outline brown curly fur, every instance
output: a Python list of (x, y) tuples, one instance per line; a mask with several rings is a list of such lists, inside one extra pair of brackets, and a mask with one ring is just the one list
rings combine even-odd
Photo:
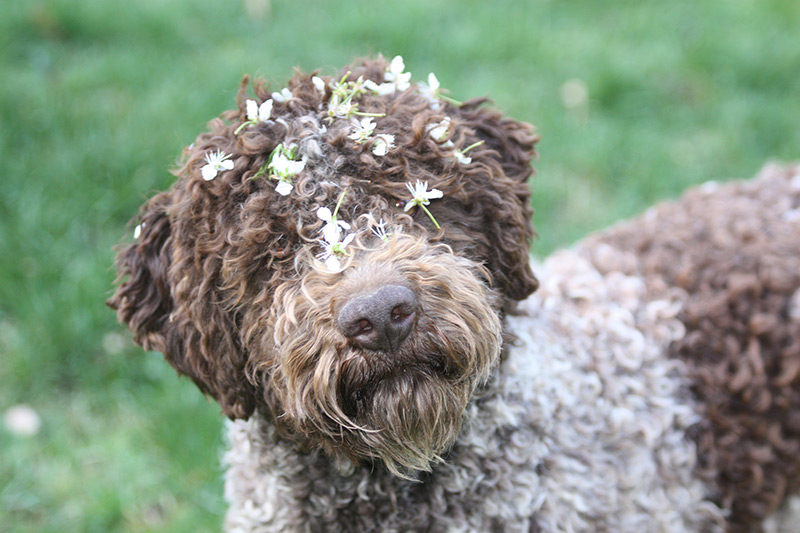
[(700, 464), (718, 488), (720, 505), (731, 509), (732, 531), (752, 531), (798, 487), (800, 468), (800, 322), (790, 316), (800, 287), (800, 245), (796, 226), (780, 221), (785, 212), (800, 207), (800, 190), (791, 187), (792, 168), (767, 167), (760, 179), (723, 186), (711, 185), (691, 191), (679, 203), (663, 205), (642, 218), (591, 238), (582, 249), (597, 252), (601, 243), (632, 252), (635, 261), (627, 265), (607, 265), (600, 270), (621, 270), (645, 277), (653, 292), (678, 287), (689, 295), (680, 317), (687, 330), (686, 335), (670, 347), (670, 355), (686, 362), (693, 373), (694, 392), (705, 409), (705, 421), (695, 430)]
[[(347, 138), (351, 128), (348, 120), (325, 122), (322, 107), (331, 89), (323, 96), (312, 83), (312, 75), (299, 73), (287, 84), (295, 98), (275, 106), (271, 121), (233, 133), (246, 118), (247, 77), (242, 84), (236, 109), (225, 113), (187, 149), (173, 188), (152, 198), (141, 210), (142, 235), (118, 254), (119, 289), (109, 302), (145, 349), (160, 350), (177, 370), (191, 377), (204, 392), (214, 397), (230, 418), (248, 418), (256, 409), (268, 415), (288, 438), (351, 460), (380, 457), (392, 471), (425, 470), (455, 440), (466, 402), (500, 357), (502, 309), (508, 301), (524, 299), (538, 287), (527, 257), (533, 233), (527, 181), (536, 138), (530, 126), (504, 117), (475, 100), (436, 111), (414, 90), (388, 97), (365, 95), (358, 101), (361, 112), (382, 113), (376, 133), (391, 132), (399, 148), (382, 157), (372, 156), (370, 142), (360, 146)], [(335, 328), (329, 313), (369, 279), (392, 278), (417, 294), (421, 310), (415, 331), (392, 360), (367, 357)], [(322, 221), (315, 216), (319, 207), (332, 207), (346, 189), (338, 218), (352, 222), (359, 237), (343, 274), (326, 273), (315, 258)], [(279, 143), (294, 144), (310, 158), (305, 170), (294, 178), (294, 191), (287, 198), (276, 193), (274, 181), (255, 175)], [(430, 207), (443, 229), (437, 231), (424, 213), (402, 211), (409, 194), (405, 184), (422, 180), (445, 194)], [(459, 166), (425, 128), (448, 115), (453, 120), (446, 136), (462, 148), (478, 141), (486, 143), (471, 151), (472, 165)], [(207, 182), (199, 177), (205, 154), (217, 150), (233, 155), (234, 168)], [(350, 77), (382, 81), (387, 62), (379, 59), (352, 65)], [(369, 229), (381, 217), (392, 232), (389, 246), (378, 246)], [(270, 97), (266, 87), (259, 81), (252, 86), (259, 103)]]

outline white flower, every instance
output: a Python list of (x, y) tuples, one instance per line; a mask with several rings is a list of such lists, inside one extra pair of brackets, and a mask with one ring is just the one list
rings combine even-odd
[(440, 109), (440, 104), (439, 100), (440, 96), (440, 84), (434, 73), (429, 73), (428, 78), (428, 83), (420, 82), (418, 84), (420, 94), (430, 102), (431, 109), (436, 110)]
[(143, 229), (146, 225), (146, 222), (142, 222), (136, 226), (133, 233), (133, 238), (138, 240), (140, 236)]
[(353, 104), (351, 100), (349, 99), (342, 101), (338, 95), (334, 93), (329, 102), (329, 117), (342, 118), (349, 118), (357, 109), (357, 104)]
[(413, 187), (409, 182), (405, 185), (411, 193), (413, 197), (411, 201), (407, 202), (404, 211), (408, 211), (415, 205), (429, 205), (431, 199), (438, 199), (443, 197), (443, 194), (440, 190), (436, 189), (427, 190), (428, 186), (428, 182), (422, 182), (418, 179)]
[(365, 143), (369, 138), (375, 129), (376, 125), (372, 121), (372, 117), (365, 117), (359, 122), (355, 120), (352, 121), (354, 130), (352, 134), (347, 137), (359, 144)]
[(305, 167), (305, 162), (301, 160), (295, 160), (291, 159), (284, 153), (279, 153), (274, 156), (269, 166), (272, 172), (272, 177), (284, 178), (291, 177), (302, 171)]
[(410, 83), (411, 73), (407, 73), (403, 72), (405, 68), (403, 59), (400, 55), (396, 55), (392, 60), (385, 74), (385, 81), (392, 83), (396, 86), (397, 90), (402, 92), (410, 87)]
[(328, 207), (322, 207), (317, 210), (317, 217), (326, 223), (321, 230), (324, 240), (328, 242), (338, 242), (339, 239), (343, 230), (350, 230), (350, 224), (344, 221), (338, 220), (335, 214), (332, 213)]
[(396, 93), (397, 87), (394, 83), (388, 82), (382, 83), (379, 85), (371, 80), (367, 80), (363, 83), (363, 87), (375, 93), (380, 96), (390, 95)]
[(430, 134), (432, 138), (438, 142), (444, 141), (447, 136), (451, 121), (450, 117), (446, 116), (443, 120), (437, 123), (427, 124), (426, 129)]
[(454, 157), (457, 162), (464, 165), (471, 163), (472, 159), (471, 157), (465, 156), (463, 152), (459, 150), (455, 150), (453, 154)]
[(272, 152), (267, 168), (270, 178), (280, 181), (276, 186), (276, 191), (283, 196), (290, 194), (293, 188), (291, 178), (305, 169), (305, 161), (297, 159), (296, 147), (294, 146), (287, 148), (280, 144)]
[(388, 241), (389, 237), (389, 233), (387, 232), (385, 223), (383, 219), (381, 218), (378, 224), (372, 229), (372, 233), (382, 241)]
[(273, 92), (271, 95), (273, 101), (280, 103), (284, 103), (292, 99), (293, 95), (291, 91), (287, 88), (283, 88), (280, 92)]
[(343, 270), (338, 256), (345, 256), (349, 255), (347, 247), (356, 236), (352, 233), (346, 236), (340, 243), (338, 238), (330, 241), (324, 238), (320, 241), (323, 247), (323, 252), (317, 257), (324, 262), (327, 269), (332, 273), (336, 273)]
[(428, 182), (422, 182), (418, 179), (413, 187), (410, 183), (405, 184), (412, 195), (412, 199), (406, 202), (404, 209), (404, 211), (408, 211), (415, 206), (419, 206), (429, 217), (437, 229), (441, 229), (440, 226), (426, 206), (430, 204), (431, 199), (443, 198), (443, 194), (440, 190), (436, 189), (427, 190)]
[(273, 100), (269, 99), (259, 105), (253, 100), (247, 100), (246, 103), (247, 114), (248, 120), (254, 123), (261, 121), (265, 122), (270, 119), (273, 106)]
[(316, 89), (323, 95), (325, 94), (326, 88), (326, 83), (324, 80), (317, 76), (312, 76), (311, 80)]
[(205, 154), (206, 165), (201, 168), (201, 173), (204, 180), (209, 181), (215, 178), (220, 171), (225, 170), (230, 170), (234, 168), (234, 163), (229, 159), (231, 156), (218, 149), (216, 152), (209, 152)]
[(248, 99), (246, 102), (246, 109), (247, 121), (243, 122), (234, 132), (236, 136), (244, 127), (255, 125), (261, 122), (265, 122), (270, 119), (273, 106), (273, 100), (269, 99), (259, 105), (255, 100)]
[(390, 150), (394, 147), (394, 136), (390, 134), (380, 134), (375, 136), (373, 143), (372, 148), (373, 153), (378, 156), (384, 156)]
[(470, 164), (472, 162), (472, 158), (465, 155), (469, 151), (485, 143), (483, 141), (479, 141), (474, 143), (463, 150), (456, 150), (453, 152), (453, 156), (456, 161), (461, 164), (464, 165)]

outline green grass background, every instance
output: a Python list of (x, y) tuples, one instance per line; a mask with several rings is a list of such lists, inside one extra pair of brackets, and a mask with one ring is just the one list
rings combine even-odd
[[(295, 66), (331, 74), (355, 56), (402, 54), (416, 80), (433, 70), (457, 100), (487, 94), (508, 114), (536, 124), (543, 137), (534, 187), (539, 256), (704, 180), (753, 176), (765, 161), (800, 158), (800, 3), (793, 0), (549, 0), (425, 0), (383, 1), (237, 0), (3, 0), (0, 13), (0, 413), (19, 402), (33, 406), (43, 419), (42, 431), (30, 438), (15, 437), (0, 424), (0, 532), (218, 531), (224, 510), (221, 478), (222, 418), (216, 405), (205, 400), (187, 380), (178, 378), (158, 354), (141, 352), (104, 305), (114, 278), (112, 246), (131, 231), (126, 225), (146, 196), (172, 183), (168, 169), (209, 119), (231, 106), (243, 73), (267, 76), (279, 90)], [(587, 89), (589, 99), (575, 106), (565, 105), (563, 86)]]

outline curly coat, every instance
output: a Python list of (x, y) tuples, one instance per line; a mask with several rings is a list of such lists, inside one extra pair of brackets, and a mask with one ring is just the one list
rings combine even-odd
[[(226, 494), (231, 504), (226, 523), (229, 530), (396, 531), (551, 531), (748, 530), (792, 524), (788, 514), (763, 522), (798, 486), (798, 381), (800, 375), (800, 271), (796, 243), (800, 231), (792, 214), (800, 201), (797, 169), (772, 169), (752, 184), (706, 188), (554, 256), (540, 266), (541, 290), (527, 254), (534, 235), (528, 182), (537, 137), (532, 128), (483, 106), (484, 98), (457, 104), (431, 101), (414, 88), (383, 96), (367, 91), (358, 98), (358, 111), (379, 115), (375, 134), (392, 134), (395, 147), (381, 157), (374, 152), (376, 136), (361, 144), (351, 137), (352, 121), (327, 114), (337, 79), (384, 81), (388, 63), (381, 58), (357, 63), (320, 87), (317, 76), (299, 73), (289, 81), (290, 100), (275, 100), (271, 119), (245, 128), (248, 79), (242, 80), (237, 109), (222, 114), (185, 152), (174, 186), (145, 203), (138, 218), (142, 235), (118, 253), (118, 290), (108, 302), (144, 348), (163, 352), (170, 363), (219, 403), (232, 422)], [(409, 337), (390, 349), (361, 346), (336, 321), (350, 301), (389, 286), (412, 293), (416, 305)], [(321, 209), (338, 204), (338, 219), (350, 222), (354, 240), (341, 270), (330, 271), (320, 260)], [(296, 147), (305, 164), (285, 197), (263, 170), (279, 145)], [(444, 193), (428, 205), (441, 230), (422, 209), (410, 209), (408, 183), (419, 180)], [(207, 155), (218, 150), (232, 155), (233, 168), (206, 182), (200, 175)], [(452, 150), (480, 143), (464, 165)], [(252, 84), (257, 104), (271, 97), (264, 83)], [(434, 140), (430, 127), (447, 123), (445, 136)], [(783, 203), (773, 214), (764, 207), (774, 200)], [(386, 240), (373, 230), (389, 228)]]

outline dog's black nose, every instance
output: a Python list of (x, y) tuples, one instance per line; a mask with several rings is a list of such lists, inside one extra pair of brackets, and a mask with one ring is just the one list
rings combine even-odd
[(353, 343), (368, 350), (395, 351), (403, 340), (407, 337), (413, 326), (418, 306), (416, 297), (410, 289), (399, 285), (386, 285), (372, 292), (353, 297), (341, 309), (337, 318), (339, 330)]

